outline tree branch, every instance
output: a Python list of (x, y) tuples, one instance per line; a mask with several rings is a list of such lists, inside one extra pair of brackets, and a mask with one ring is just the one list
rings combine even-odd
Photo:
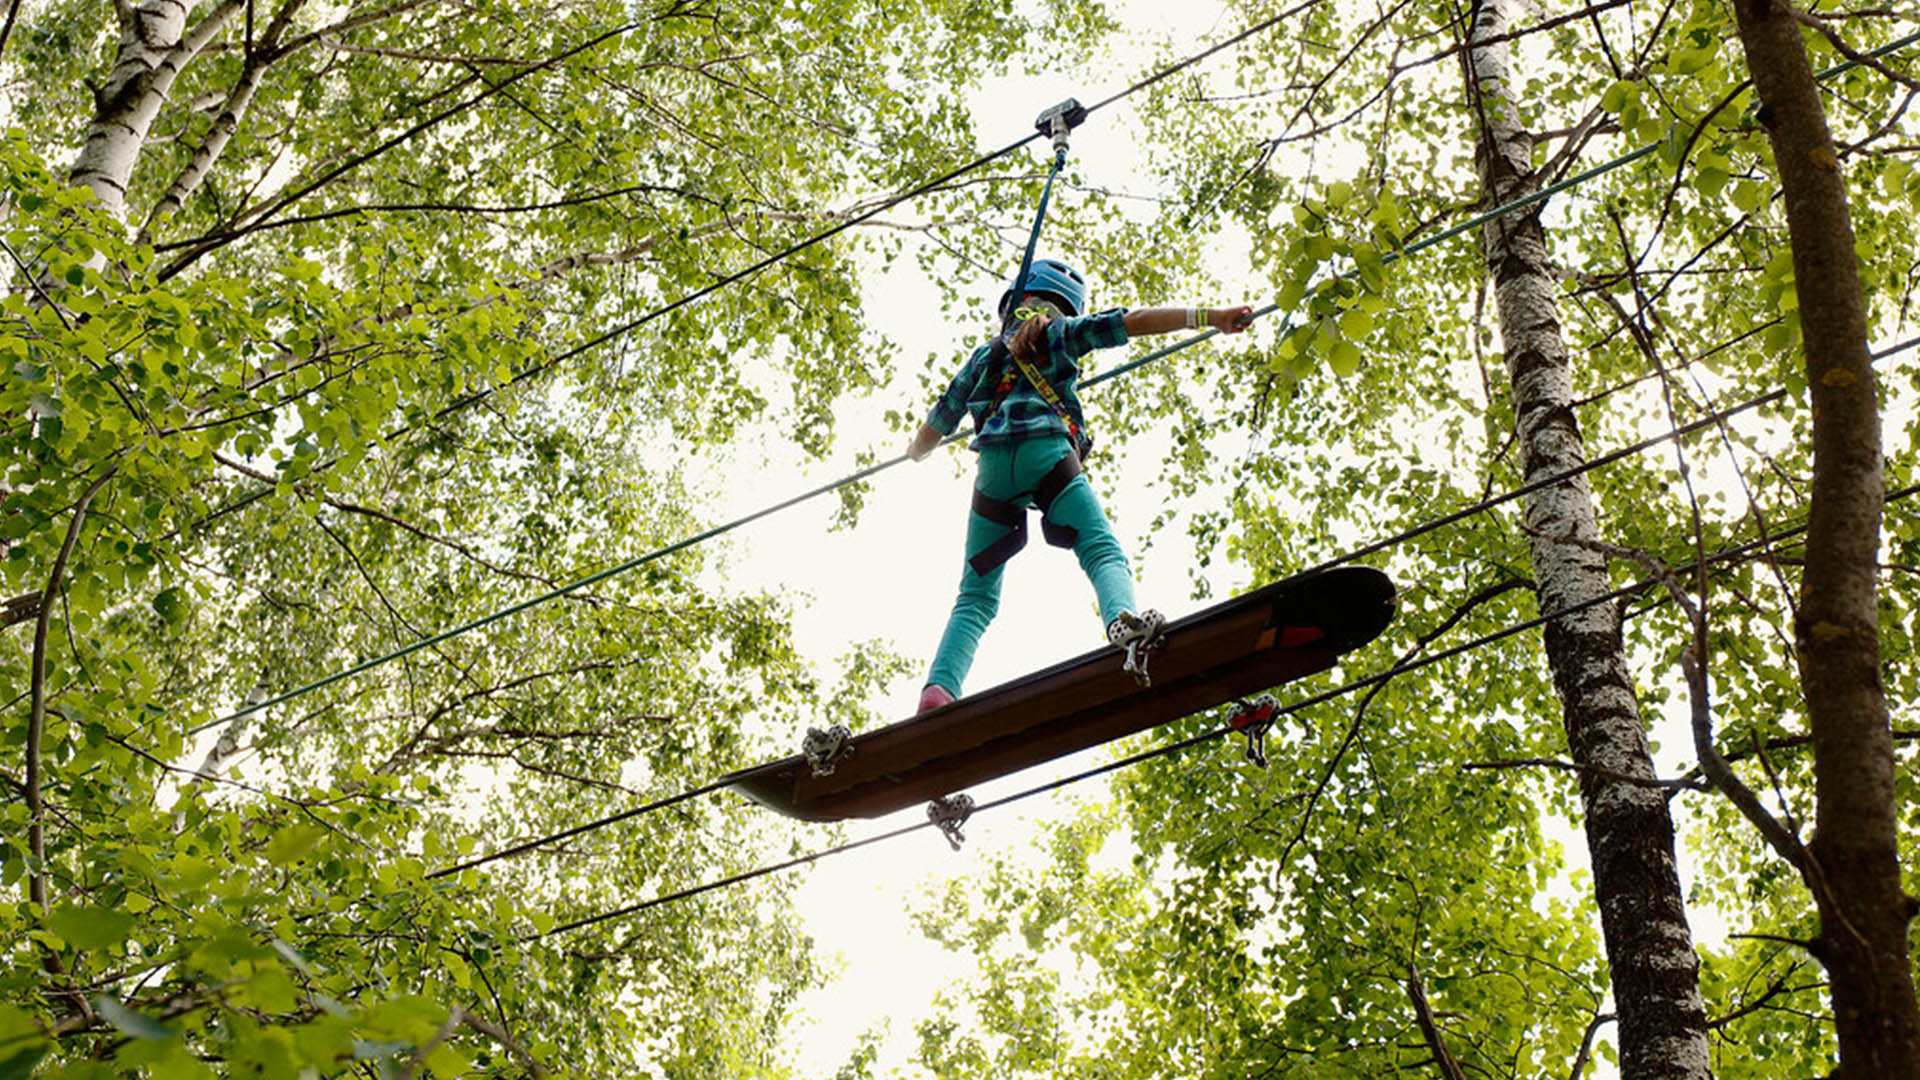
[(1410, 960), (1406, 967), (1405, 991), (1414, 1010), (1416, 1022), (1444, 1080), (1466, 1080), (1466, 1074), (1447, 1047), (1442, 1033), (1435, 1020), (1426, 995), (1424, 984), (1414, 963)]
[[(434, 544), (448, 548), (489, 571), (504, 576), (554, 587), (555, 582), (543, 576), (498, 565), (462, 543), (433, 533), (384, 510), (322, 495), (317, 501), (343, 512), (379, 520)], [(272, 485), (277, 482), (270, 476), (215, 451), (213, 456), (217, 463), (265, 484)]]
[(1739, 1006), (1723, 1016), (1709, 1019), (1706, 1026), (1712, 1031), (1726, 1026), (1741, 1018), (1761, 1010), (1769, 1000), (1782, 994), (1800, 992), (1819, 988), (1820, 984), (1789, 986), (1787, 981), (1802, 966), (1798, 960), (1789, 965), (1788, 970), (1772, 981), (1768, 988), (1758, 997)]
[(1597, 540), (1560, 535), (1550, 539), (1595, 551), (1611, 558), (1634, 562), (1648, 570), (1671, 594), (1694, 630), (1694, 639), (1681, 651), (1680, 664), (1689, 690), (1694, 744), (1703, 774), (1749, 820), (1776, 851), (1805, 876), (1814, 872), (1812, 861), (1801, 841), (1763, 806), (1754, 792), (1739, 779), (1713, 742), (1710, 689), (1706, 673), (1699, 660), (1697, 644), (1705, 635), (1704, 613), (1669, 566), (1649, 552)]
[[(28, 844), (33, 863), (29, 879), (29, 900), (43, 914), (50, 911), (45, 834), (46, 809), (42, 795), (43, 743), (47, 712), (46, 671), (47, 645), (55, 596), (59, 594), (68, 565), (92, 500), (117, 472), (118, 464), (111, 466), (87, 488), (73, 508), (70, 523), (40, 599), (33, 642), (30, 675), (30, 709), (25, 751), (25, 797), (29, 819)], [(57, 953), (43, 947), (42, 962), (46, 972), (64, 980), (66, 973)], [(72, 993), (67, 995), (69, 1011), (76, 1017), (89, 1019), (92, 1013), (83, 995)]]
[(398, 1080), (411, 1080), (416, 1071), (432, 1051), (445, 1042), (460, 1025), (467, 1014), (465, 1009), (460, 1006), (454, 1006), (446, 1020), (429, 1040), (416, 1049), (414, 1054), (398, 1073)]
[(1395, 674), (1408, 665), (1412, 658), (1466, 617), (1474, 609), (1514, 588), (1534, 586), (1532, 579), (1517, 578), (1505, 580), (1482, 589), (1459, 606), (1437, 626), (1427, 632), (1377, 681), (1359, 705), (1342, 741), (1323, 770), (1301, 813), (1299, 826), (1284, 846), (1277, 862), (1282, 867), (1289, 861), (1292, 851), (1304, 840), (1317, 804), (1326, 791), (1347, 751), (1358, 737), (1367, 707)]
[(1892, 69), (1883, 62), (1859, 52), (1847, 43), (1827, 20), (1803, 10), (1789, 2), (1783, 6), (1795, 21), (1819, 33), (1840, 53), (1855, 64), (1866, 67), (1911, 90), (1920, 91), (1920, 80)]
[(652, 194), (675, 194), (691, 199), (703, 199), (694, 192), (674, 185), (641, 183), (608, 190), (532, 204), (513, 206), (492, 206), (443, 201), (412, 203), (381, 203), (352, 206), (311, 214), (278, 218), (204, 236), (193, 241), (173, 241), (155, 245), (155, 251), (172, 250), (208, 240), (225, 243), (258, 232), (326, 221), (347, 216), (378, 213), (435, 212), (487, 214), (516, 214), (571, 207), (640, 192)]
[(476, 1010), (468, 1010), (462, 1019), (463, 1023), (478, 1033), (492, 1039), (505, 1047), (525, 1064), (535, 1080), (549, 1075), (549, 1071), (519, 1042), (512, 1037), (502, 1026), (498, 1026), (489, 1021)]
[(1665, 790), (1705, 790), (1706, 786), (1699, 778), (1686, 777), (1667, 779), (1641, 777), (1617, 772), (1594, 766), (1546, 758), (1524, 758), (1462, 763), (1462, 770), (1483, 770), (1543, 767), (1593, 775), (1615, 782)]
[(4, 24), (0, 29), (0, 57), (4, 57), (4, 51), (16, 23), (21, 5), (21, 0), (10, 0)]
[(1569, 1080), (1579, 1080), (1591, 1056), (1592, 1046), (1599, 1030), (1603, 1025), (1614, 1020), (1616, 1015), (1610, 1013), (1596, 1013), (1587, 1026), (1579, 1049), (1569, 1071)]
[(118, 465), (110, 467), (87, 488), (75, 505), (65, 537), (40, 597), (32, 649), (30, 677), (30, 712), (26, 743), (26, 797), (29, 819), (28, 846), (35, 863), (30, 879), (30, 900), (44, 912), (50, 910), (46, 881), (46, 855), (44, 829), (45, 809), (41, 791), (42, 777), (42, 747), (47, 709), (46, 678), (47, 643), (50, 632), (54, 598), (59, 594), (72, 552), (77, 543), (89, 506), (97, 494), (117, 472)]
[[(364, 163), (406, 142), (455, 115), (473, 108), (517, 82), (644, 25), (639, 22), (629, 22), (606, 31), (569, 48), (540, 63), (516, 72), (480, 93), (445, 108), (380, 142), (373, 147), (323, 171), (319, 176), (277, 199), (252, 217), (258, 220), (268, 218)], [(179, 256), (156, 272), (156, 281), (166, 281), (183, 271), (201, 256), (224, 243), (208, 235), (197, 240)]]

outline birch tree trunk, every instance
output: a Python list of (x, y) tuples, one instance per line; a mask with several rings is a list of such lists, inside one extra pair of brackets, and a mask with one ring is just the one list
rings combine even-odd
[(1845, 183), (1793, 9), (1777, 0), (1736, 0), (1737, 24), (1779, 170), (1788, 222), (1812, 412), (1814, 464), (1807, 551), (1795, 639), (1815, 758), (1817, 817), (1809, 879), (1821, 919), (1813, 951), (1828, 970), (1842, 1065), (1834, 1075), (1849, 1080), (1920, 1077), (1920, 1022), (1906, 941), (1915, 903), (1902, 892), (1898, 860), (1892, 743), (1881, 676), (1876, 610), (1876, 575), (1884, 493), (1878, 408)]
[(91, 188), (103, 207), (118, 217), (124, 217), (127, 186), (156, 116), (180, 71), (200, 52), (232, 15), (244, 8), (244, 0), (222, 0), (189, 32), (186, 27), (195, 0), (148, 0), (135, 4), (120, 2), (121, 33), (114, 66), (107, 80), (95, 93), (95, 110), (82, 147), (70, 172), (70, 182)]
[[(1545, 626), (1545, 644), (1574, 761), (1585, 768), (1579, 780), (1596, 897), (1616, 1002), (1622, 1076), (1630, 1080), (1711, 1076), (1705, 1012), (1698, 988), (1698, 972), (1675, 863), (1673, 826), (1662, 791), (1613, 777), (1654, 777), (1655, 771), (1624, 656), (1616, 604), (1603, 603), (1554, 619)], [(1557, 294), (1537, 211), (1494, 220), (1482, 232), (1486, 264), (1494, 283), (1525, 480), (1572, 469), (1584, 462), (1583, 442), (1571, 410), (1570, 364), (1555, 306)], [(1526, 193), (1532, 183), (1533, 140), (1515, 106), (1505, 46), (1476, 44), (1507, 32), (1506, 0), (1482, 0), (1476, 13), (1467, 60), (1469, 93), (1480, 115), (1476, 155), (1485, 198), (1496, 205)], [(1558, 538), (1595, 540), (1597, 530), (1589, 486), (1581, 476), (1528, 496), (1525, 514), (1540, 608), (1548, 612), (1569, 609), (1610, 591), (1604, 555)]]

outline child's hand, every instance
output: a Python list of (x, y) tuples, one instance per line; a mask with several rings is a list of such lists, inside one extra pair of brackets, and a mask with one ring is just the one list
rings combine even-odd
[(1222, 334), (1235, 334), (1244, 331), (1252, 320), (1253, 308), (1249, 305), (1242, 304), (1228, 307), (1218, 307), (1209, 309), (1209, 324)]
[(941, 434), (930, 426), (923, 424), (910, 442), (906, 452), (908, 457), (915, 462), (924, 460), (939, 444), (942, 438)]

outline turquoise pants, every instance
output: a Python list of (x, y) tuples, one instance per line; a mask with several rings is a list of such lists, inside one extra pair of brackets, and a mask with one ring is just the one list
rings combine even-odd
[[(1072, 550), (1095, 590), (1103, 627), (1122, 611), (1136, 611), (1130, 565), (1085, 475), (1076, 476), (1055, 500), (1050, 517), (1079, 532)], [(997, 612), (1005, 565), (982, 576), (964, 562), (958, 594), (926, 681), (943, 687), (958, 696), (974, 658), (979, 639)], [(1071, 452), (1067, 438), (1062, 435), (983, 445), (978, 450), (976, 486), (989, 497), (1031, 506), (1033, 489), (1052, 467)], [(986, 519), (969, 510), (965, 549), (968, 560), (1006, 535), (1012, 528)]]

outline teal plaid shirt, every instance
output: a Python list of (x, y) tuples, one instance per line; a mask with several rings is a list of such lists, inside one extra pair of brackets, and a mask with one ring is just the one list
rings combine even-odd
[[(998, 411), (981, 426), (998, 384), (988, 360), (991, 342), (978, 346), (931, 410), (926, 423), (944, 436), (953, 433), (963, 415), (971, 414), (977, 433), (972, 447), (1052, 434), (1068, 435), (1067, 425), (1024, 379), (1017, 378)], [(1053, 319), (1044, 336), (1044, 354), (1040, 359), (1041, 373), (1056, 391), (1082, 431), (1086, 426), (1075, 386), (1081, 372), (1077, 360), (1096, 348), (1122, 346), (1130, 340), (1123, 323), (1126, 308), (1114, 308), (1093, 315)]]

